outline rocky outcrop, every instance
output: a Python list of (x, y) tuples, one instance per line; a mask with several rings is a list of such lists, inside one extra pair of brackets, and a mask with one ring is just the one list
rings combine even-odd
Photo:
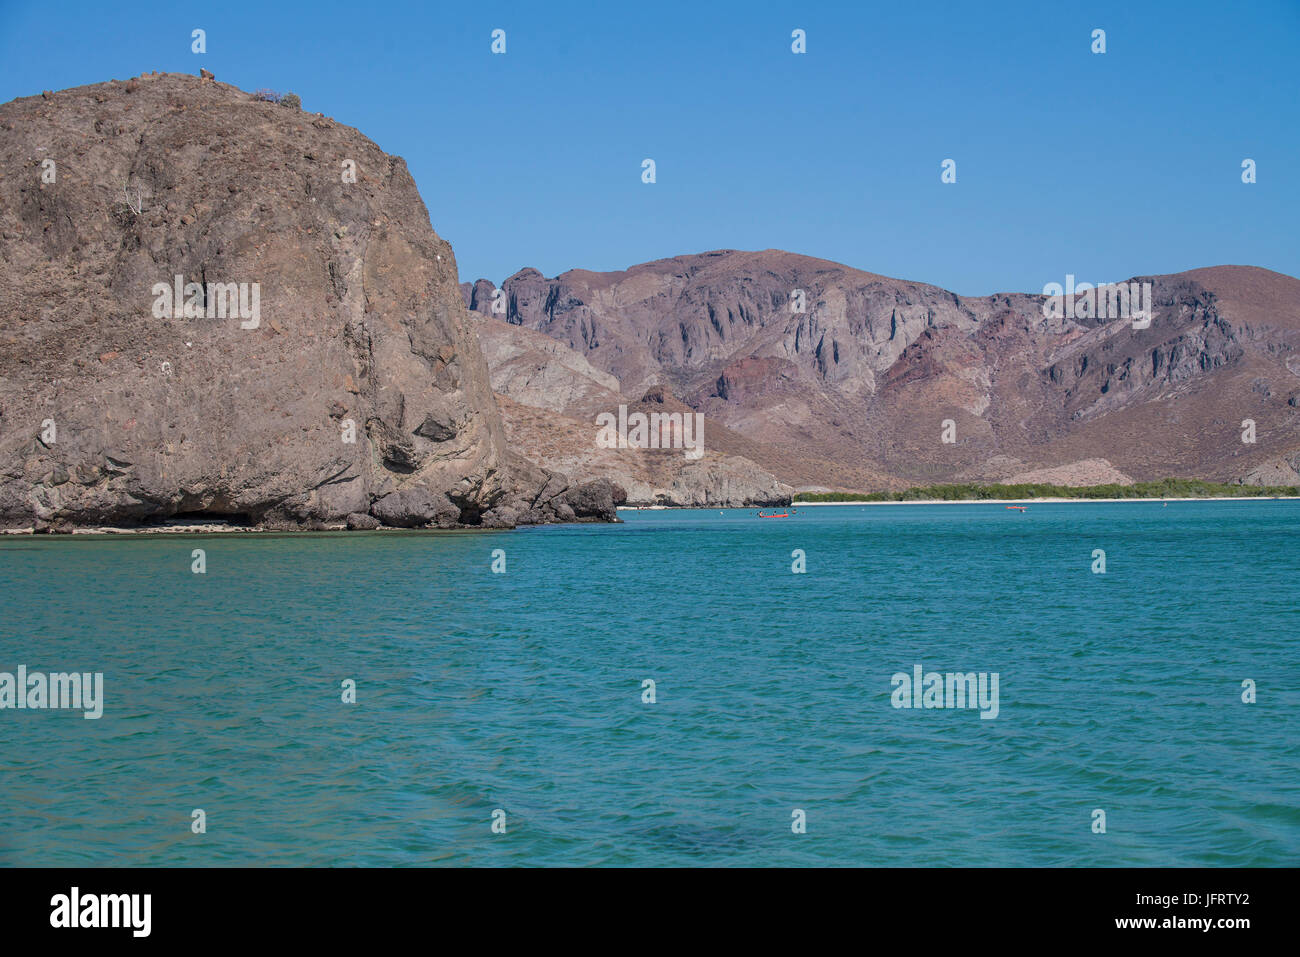
[(489, 366), (492, 389), (523, 403), (558, 412), (588, 411), (618, 402), (622, 387), (615, 377), (596, 368), (583, 356), (548, 336), (520, 326), (513, 326), (491, 318), (481, 317), (474, 327), (480, 347)]
[[(589, 479), (607, 479), (625, 491), (628, 504), (712, 505), (737, 506), (788, 501), (794, 490), (743, 456), (748, 444), (714, 422), (705, 422), (706, 447), (699, 461), (684, 460), (681, 454), (632, 448), (608, 449), (598, 445), (596, 417), (604, 412), (617, 416), (620, 405), (639, 411), (685, 414), (692, 411), (661, 386), (650, 390), (641, 401), (622, 395), (619, 381), (561, 343), (541, 333), (482, 315), (473, 326), (489, 366), (492, 386), (502, 409), (509, 444), (526, 452), (531, 459), (557, 471)], [(490, 302), (492, 285), (480, 283), (476, 293), (468, 284), (461, 286), (468, 302)]]
[[(179, 516), (288, 527), (475, 525), (486, 515), (537, 522), (576, 517), (564, 498), (569, 479), (544, 473), (510, 453), (478, 343), (470, 331), (451, 246), (436, 234), (405, 163), (333, 119), (266, 102), (226, 84), (180, 75), (149, 75), (16, 100), (0, 110), (0, 525), (47, 527), (145, 524)], [(585, 518), (613, 518), (600, 496)]]
[(1242, 484), (1258, 486), (1287, 487), (1300, 485), (1300, 451), (1269, 460), (1249, 471), (1242, 479)]
[[(743, 456), (724, 450), (735, 447), (748, 448), (748, 443), (719, 426), (705, 422), (705, 450), (698, 460), (687, 459), (681, 451), (673, 449), (601, 448), (596, 441), (598, 428), (591, 416), (583, 419), (517, 402), (503, 394), (498, 397), (510, 442), (555, 469), (584, 478), (605, 478), (624, 491), (627, 505), (657, 505), (738, 507), (789, 502), (794, 490)], [(630, 411), (651, 409), (655, 404), (653, 400), (629, 404)]]

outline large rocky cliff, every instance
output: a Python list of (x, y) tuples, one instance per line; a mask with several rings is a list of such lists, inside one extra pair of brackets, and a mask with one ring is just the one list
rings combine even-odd
[(134, 525), (179, 516), (302, 528), (347, 521), (354, 527), (503, 524), (611, 517), (619, 491), (603, 483), (580, 490), (508, 449), (481, 352), (468, 327), (451, 246), (437, 236), (405, 163), (333, 119), (266, 101), (208, 78), (150, 75), (15, 100), (0, 109), (0, 526)]

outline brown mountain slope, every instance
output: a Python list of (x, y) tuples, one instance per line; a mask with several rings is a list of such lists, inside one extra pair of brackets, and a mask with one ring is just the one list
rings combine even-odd
[(638, 399), (623, 395), (618, 379), (593, 367), (585, 358), (547, 335), (484, 316), (474, 327), (491, 371), (491, 382), (503, 414), (508, 440), (534, 459), (576, 476), (609, 478), (627, 490), (630, 504), (685, 504), (738, 506), (785, 501), (793, 490), (791, 483), (824, 487), (894, 487), (890, 478), (864, 467), (801, 455), (798, 450), (756, 442), (705, 416), (705, 463), (684, 462), (679, 454), (654, 450), (602, 449), (596, 444), (597, 416), (606, 412), (617, 415), (621, 404), (630, 412), (691, 412), (662, 385)]
[[(661, 260), (608, 274), (574, 270), (549, 280), (526, 268), (501, 284), (505, 322), (546, 333), (618, 379), (627, 397), (661, 384), (712, 420), (756, 444), (753, 461), (793, 485), (830, 484), (812, 462), (827, 462), (882, 476), (873, 487), (950, 480), (995, 480), (1043, 470), (1147, 479), (1173, 475), (1230, 481), (1269, 471), (1300, 449), (1300, 280), (1254, 267), (1224, 266), (1132, 280), (1151, 283), (1152, 315), (1148, 328), (1136, 328), (1129, 319), (1045, 311), (1046, 297), (1022, 293), (965, 298), (926, 284), (897, 280), (778, 250), (751, 252), (724, 250)], [(494, 286), (483, 280), (461, 286), (470, 308), (488, 314)], [(794, 471), (781, 470), (766, 456), (779, 453), (797, 458)], [(1254, 421), (1255, 443), (1242, 442), (1243, 420)], [(942, 441), (947, 421), (956, 442)]]

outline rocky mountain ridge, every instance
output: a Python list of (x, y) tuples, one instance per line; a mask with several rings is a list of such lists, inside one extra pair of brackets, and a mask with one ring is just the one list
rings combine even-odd
[[(467, 306), (492, 321), (542, 333), (619, 382), (620, 401), (635, 401), (651, 389), (664, 389), (711, 422), (750, 443), (746, 456), (752, 464), (790, 487), (873, 491), (946, 481), (992, 482), (1045, 474), (1066, 484), (1120, 483), (1173, 476), (1225, 481), (1300, 480), (1290, 465), (1300, 446), (1300, 280), (1254, 267), (1226, 266), (1130, 280), (1135, 294), (1148, 285), (1150, 321), (1106, 313), (1106, 295), (1087, 306), (1019, 292), (966, 298), (931, 285), (890, 278), (783, 251), (721, 250), (646, 263), (618, 272), (569, 271), (549, 280), (534, 269), (521, 270), (497, 286), (486, 279), (460, 286)], [(589, 403), (568, 402), (577, 385), (546, 395), (543, 387), (514, 399), (590, 418)], [(512, 391), (516, 383), (502, 381), (488, 349), (494, 389)]]

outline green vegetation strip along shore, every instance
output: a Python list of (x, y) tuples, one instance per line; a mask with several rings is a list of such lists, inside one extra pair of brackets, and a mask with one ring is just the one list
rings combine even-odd
[(1141, 499), (1247, 497), (1300, 497), (1300, 486), (1257, 486), (1213, 483), (1199, 480), (1166, 478), (1162, 480), (1124, 485), (1113, 484), (1075, 487), (1035, 483), (1007, 485), (946, 484), (911, 488), (903, 491), (859, 493), (845, 492), (797, 493), (792, 503), (837, 502), (948, 501), (1012, 500), (1046, 498), (1095, 499)]

